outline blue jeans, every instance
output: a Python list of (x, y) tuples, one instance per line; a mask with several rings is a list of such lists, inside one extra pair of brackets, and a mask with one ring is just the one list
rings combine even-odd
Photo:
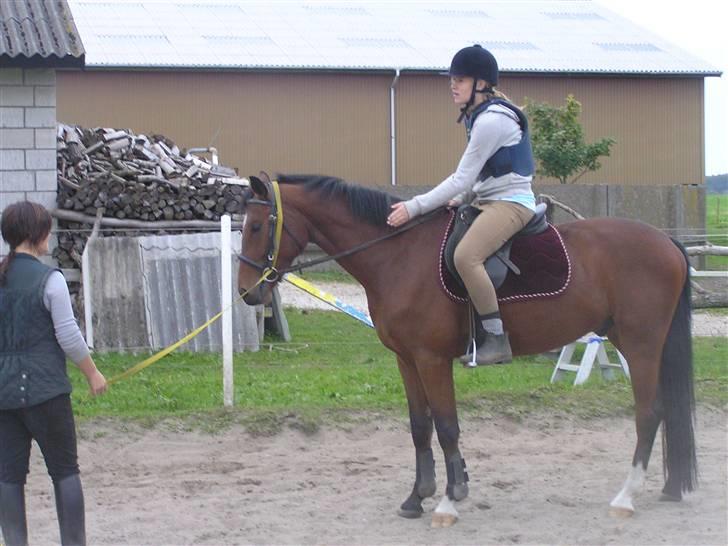
[(34, 438), (43, 454), (48, 473), (54, 482), (79, 472), (77, 457), (77, 444), (74, 419), (71, 406), (70, 395), (64, 394), (37, 405), (26, 408), (0, 410), (0, 482), (24, 484), (29, 470), (31, 442)]

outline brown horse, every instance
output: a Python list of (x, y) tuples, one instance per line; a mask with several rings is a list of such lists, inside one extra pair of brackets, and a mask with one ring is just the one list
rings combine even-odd
[[(433, 514), (432, 526), (447, 526), (458, 520), (454, 502), (468, 495), (466, 464), (458, 449), (459, 429), (453, 378), (453, 359), (464, 351), (469, 337), (469, 307), (448, 298), (439, 283), (440, 241), (451, 216), (443, 210), (397, 235), (385, 222), (392, 203), (398, 199), (385, 193), (322, 176), (281, 176), (276, 184), (253, 176), (246, 192), (243, 250), (238, 276), (239, 292), (251, 289), (244, 299), (249, 305), (269, 301), (272, 287), (310, 241), (332, 256), (365, 288), (370, 311), (379, 339), (395, 353), (407, 396), (416, 463), (415, 486), (398, 511), (403, 517), (418, 517), (423, 513), (422, 500), (435, 494), (436, 485), (431, 440), (434, 425), (448, 472), (446, 492)], [(559, 296), (501, 304), (501, 312), (515, 355), (536, 354), (566, 345), (591, 331), (604, 332), (628, 361), (635, 401), (637, 442), (628, 479), (610, 505), (612, 514), (631, 515), (634, 511), (632, 497), (643, 482), (658, 426), (663, 423), (663, 463), (666, 480), (662, 495), (664, 500), (680, 500), (684, 491), (692, 491), (697, 482), (693, 426), (694, 417), (689, 270), (684, 248), (658, 230), (643, 223), (623, 219), (599, 218), (572, 222), (558, 227), (571, 261), (571, 282)], [(270, 281), (253, 286), (265, 269)]]

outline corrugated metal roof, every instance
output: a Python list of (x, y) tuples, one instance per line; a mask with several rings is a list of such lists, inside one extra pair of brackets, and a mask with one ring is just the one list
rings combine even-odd
[(84, 48), (66, 0), (0, 0), (0, 62), (5, 66), (41, 67), (45, 66), (84, 67)]
[(69, 0), (87, 51), (87, 66), (96, 67), (333, 70), (411, 70), (440, 71), (446, 69), (455, 50), (478, 42), (491, 49), (505, 72), (550, 72), (712, 75), (721, 74), (714, 67), (593, 2), (560, 0), (472, 2), (334, 2), (214, 0)]

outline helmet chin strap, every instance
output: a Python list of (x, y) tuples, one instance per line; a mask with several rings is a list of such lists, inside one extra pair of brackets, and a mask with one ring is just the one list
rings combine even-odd
[(473, 104), (475, 99), (475, 94), (478, 93), (485, 94), (493, 92), (493, 88), (487, 85), (481, 90), (476, 90), (477, 80), (473, 85), (470, 97), (468, 101), (460, 110), (460, 114), (457, 120), (457, 123), (461, 123), (467, 112)]

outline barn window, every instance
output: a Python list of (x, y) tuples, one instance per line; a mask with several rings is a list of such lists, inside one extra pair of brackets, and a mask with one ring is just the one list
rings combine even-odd
[(369, 12), (362, 8), (356, 7), (337, 6), (327, 5), (304, 5), (303, 8), (311, 13), (323, 15), (345, 15), (366, 16), (370, 16)]
[(622, 43), (616, 42), (610, 43), (600, 42), (596, 42), (593, 44), (607, 51), (623, 52), (627, 51), (638, 52), (658, 52), (663, 50), (651, 43)]
[(504, 50), (536, 50), (540, 49), (531, 42), (519, 41), (489, 41), (487, 42), (479, 42), (482, 46), (490, 50), (495, 50), (499, 49)]
[(457, 18), (490, 18), (489, 15), (481, 10), (465, 10), (443, 9), (428, 9), (427, 12), (436, 17)]
[(202, 35), (203, 39), (215, 49), (227, 51), (247, 51), (249, 47), (260, 46), (276, 46), (275, 42), (268, 36), (242, 36), (220, 35)]
[(594, 12), (541, 12), (543, 15), (552, 19), (561, 20), (606, 20), (602, 16)]
[(400, 39), (388, 39), (366, 38), (360, 38), (340, 37), (339, 39), (348, 46), (353, 47), (365, 47), (388, 48), (405, 48), (410, 47), (408, 43)]
[(98, 38), (111, 42), (113, 42), (118, 45), (134, 44), (156, 45), (154, 46), (169, 44), (169, 40), (165, 35), (139, 34), (99, 34)]

